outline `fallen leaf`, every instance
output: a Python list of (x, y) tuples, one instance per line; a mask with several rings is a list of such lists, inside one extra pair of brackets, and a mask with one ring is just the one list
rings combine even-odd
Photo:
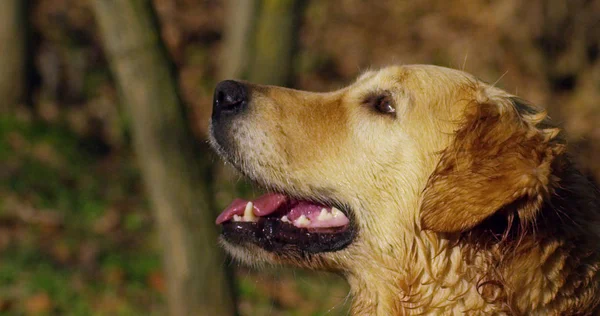
[(50, 311), (52, 307), (52, 302), (50, 298), (47, 293), (42, 292), (34, 295), (26, 299), (24, 303), (25, 310), (28, 315), (34, 315), (44, 313), (46, 313)]
[(166, 289), (165, 281), (163, 273), (159, 270), (155, 271), (153, 271), (148, 275), (147, 280), (148, 283), (151, 288), (161, 293), (164, 293)]

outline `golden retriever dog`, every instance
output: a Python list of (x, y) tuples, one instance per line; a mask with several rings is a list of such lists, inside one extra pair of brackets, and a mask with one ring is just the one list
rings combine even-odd
[(541, 110), (510, 94), (461, 71), (426, 65), (407, 65), (366, 72), (348, 87), (324, 94), (225, 80), (216, 87), (211, 125), (211, 144), (221, 157), (269, 193), (251, 201), (236, 199), (216, 220), (222, 227), (222, 244), (233, 257), (250, 264), (273, 263), (338, 272), (350, 283), (353, 315), (466, 314), (557, 315), (592, 314), (600, 312), (600, 193), (596, 187), (576, 169), (567, 154), (564, 139)]

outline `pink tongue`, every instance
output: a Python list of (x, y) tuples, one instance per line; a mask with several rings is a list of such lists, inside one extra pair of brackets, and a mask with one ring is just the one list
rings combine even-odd
[(317, 218), (323, 208), (327, 208), (324, 206), (310, 203), (302, 201), (292, 207), (292, 208), (287, 216), (289, 220), (293, 221), (299, 218), (300, 216), (305, 215), (307, 218), (312, 220)]
[[(288, 201), (287, 196), (274, 193), (268, 193), (256, 199), (253, 203), (254, 204), (253, 213), (257, 216), (266, 216), (274, 212), (285, 203)], [(216, 218), (216, 224), (220, 224), (233, 218), (234, 215), (243, 216), (244, 211), (248, 201), (241, 199), (236, 199)]]
[(244, 210), (246, 205), (248, 201), (241, 199), (238, 198), (233, 201), (221, 214), (217, 217), (216, 222), (217, 225), (227, 221), (231, 219), (235, 215), (239, 215), (239, 216), (243, 215)]
[(258, 198), (253, 202), (254, 206), (254, 214), (257, 216), (266, 216), (274, 212), (285, 203), (288, 201), (288, 197), (284, 195), (280, 194), (272, 193), (268, 193)]

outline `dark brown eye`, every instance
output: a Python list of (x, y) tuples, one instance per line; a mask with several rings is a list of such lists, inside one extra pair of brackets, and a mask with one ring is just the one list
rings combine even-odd
[(383, 95), (378, 97), (374, 106), (377, 111), (384, 114), (394, 114), (396, 111), (394, 107), (393, 101), (391, 97), (387, 95)]
[(389, 92), (385, 91), (384, 92), (374, 93), (365, 98), (364, 103), (367, 106), (379, 113), (384, 114), (395, 116), (396, 111), (395, 106), (394, 100)]

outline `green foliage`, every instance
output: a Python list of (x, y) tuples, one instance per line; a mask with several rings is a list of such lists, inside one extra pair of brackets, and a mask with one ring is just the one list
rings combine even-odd
[(118, 163), (108, 166), (99, 166), (98, 158), (82, 149), (81, 142), (86, 141), (61, 124), (50, 124), (30, 119), (25, 120), (12, 116), (0, 117), (0, 163), (9, 170), (0, 174), (0, 192), (6, 192), (9, 202), (3, 201), (0, 210), (0, 233), (11, 232), (8, 244), (0, 246), (0, 253), (3, 259), (0, 263), (0, 307), (4, 303), (8, 304), (10, 313), (29, 313), (37, 308), (40, 314), (88, 315), (99, 314), (134, 315), (160, 312), (160, 293), (148, 285), (149, 274), (160, 272), (159, 254), (155, 245), (144, 242), (153, 240), (149, 219), (149, 211), (140, 198), (139, 179), (135, 166), (117, 159)]

